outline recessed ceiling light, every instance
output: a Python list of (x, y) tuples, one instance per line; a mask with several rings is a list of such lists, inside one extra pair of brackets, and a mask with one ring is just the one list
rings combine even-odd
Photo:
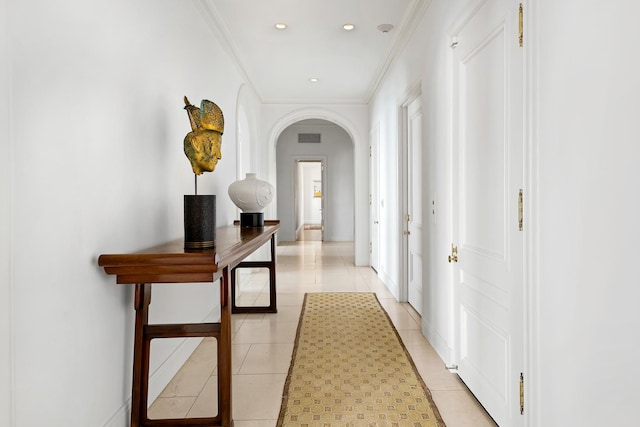
[(319, 78), (315, 77), (313, 77), (309, 79), (310, 82), (315, 83), (319, 82)]
[(283, 30), (287, 28), (287, 24), (283, 23), (276, 23), (275, 25), (275, 29), (276, 28), (280, 30)]
[(354, 24), (346, 23), (348, 24), (344, 24), (343, 27), (345, 30), (350, 31), (354, 29), (355, 27), (355, 25)]

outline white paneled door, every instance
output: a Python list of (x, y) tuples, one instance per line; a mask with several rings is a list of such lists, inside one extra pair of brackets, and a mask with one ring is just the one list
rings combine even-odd
[(422, 315), (422, 286), (423, 282), (422, 271), (423, 259), (422, 252), (422, 237), (423, 233), (422, 212), (422, 119), (421, 99), (417, 98), (407, 107), (407, 179), (408, 188), (407, 209), (407, 246), (408, 262), (407, 269), (408, 301), (418, 313)]
[(520, 408), (520, 375), (524, 366), (523, 336), (523, 233), (520, 229), (519, 193), (523, 183), (523, 55), (519, 37), (519, 3), (509, 0), (486, 0), (468, 16), (457, 32), (457, 44), (453, 43), (453, 167), (453, 245), (458, 251), (452, 250), (458, 367), (458, 374), (499, 425), (513, 427), (525, 425)]
[(378, 156), (379, 138), (379, 123), (372, 128), (370, 135), (370, 196), (370, 265), (377, 273), (379, 270), (379, 202), (379, 160)]

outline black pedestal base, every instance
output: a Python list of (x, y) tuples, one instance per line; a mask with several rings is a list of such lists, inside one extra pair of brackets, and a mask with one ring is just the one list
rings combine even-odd
[(241, 227), (264, 227), (264, 215), (261, 211), (260, 213), (240, 213), (240, 223)]
[(184, 230), (185, 234), (184, 245), (185, 249), (196, 249), (211, 248), (215, 246), (216, 212), (216, 195), (184, 195)]

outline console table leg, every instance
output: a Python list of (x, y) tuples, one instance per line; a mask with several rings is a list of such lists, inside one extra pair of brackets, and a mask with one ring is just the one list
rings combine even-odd
[[(220, 336), (220, 341), (218, 344), (218, 371), (219, 411), (222, 427), (228, 427), (232, 426), (232, 371), (231, 360), (232, 354), (231, 331), (231, 303), (230, 305), (227, 297), (221, 305)], [(221, 280), (221, 299), (225, 294), (229, 296), (230, 278), (230, 270), (228, 266), (223, 269)]]
[(146, 388), (146, 376), (148, 373), (148, 354), (144, 334), (144, 326), (148, 324), (148, 318), (151, 293), (151, 284), (135, 284), (135, 297), (134, 304), (136, 312), (134, 342), (134, 358), (132, 388), (131, 423), (131, 427), (139, 427), (146, 418)]
[(273, 310), (277, 311), (276, 291), (276, 247), (275, 234), (271, 236), (270, 246), (271, 252), (271, 257), (269, 271), (270, 281), (270, 306)]
[[(276, 270), (276, 252), (275, 235), (272, 235), (270, 244), (271, 256), (269, 261), (243, 261), (238, 264), (232, 269), (230, 274), (231, 304), (231, 311), (233, 314), (242, 313), (277, 313)], [(236, 303), (236, 271), (243, 268), (267, 268), (269, 271), (269, 306), (238, 306)]]

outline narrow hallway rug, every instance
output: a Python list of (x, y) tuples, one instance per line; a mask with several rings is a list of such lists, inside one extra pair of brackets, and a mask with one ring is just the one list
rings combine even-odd
[(306, 293), (298, 329), (289, 373), (285, 384), (282, 404), (277, 427), (306, 426), (380, 426), (441, 427), (445, 426), (428, 390), (417, 371), (388, 316), (373, 293)]

